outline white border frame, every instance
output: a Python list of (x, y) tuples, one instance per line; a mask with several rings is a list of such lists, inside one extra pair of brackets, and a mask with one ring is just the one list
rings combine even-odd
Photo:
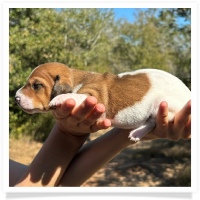
[[(197, 58), (198, 49), (197, 40), (199, 43), (197, 36), (198, 35), (197, 12), (199, 6), (197, 1), (171, 1), (163, 2), (145, 1), (141, 2), (129, 1), (121, 1), (109, 0), (102, 2), (93, 0), (81, 1), (77, 1), (69, 2), (65, 0), (64, 2), (60, 1), (49, 2), (35, 0), (34, 2), (21, 1), (19, 2), (14, 1), (4, 2), (2, 8), (3, 17), (1, 21), (3, 34), (1, 38), (3, 46), (1, 54), (2, 58), (1, 75), (1, 98), (1, 103), (2, 111), (5, 121), (2, 123), (1, 132), (1, 147), (3, 147), (3, 152), (1, 156), (2, 161), (1, 166), (3, 170), (3, 179), (0, 180), (3, 187), (4, 192), (9, 193), (36, 193), (34, 192), (43, 193), (79, 193), (83, 194), (88, 193), (127, 193), (141, 193), (139, 194), (150, 193), (188, 193), (197, 192), (198, 184), (197, 178), (199, 177), (198, 169), (199, 163), (199, 158), (198, 154), (199, 150), (198, 145), (199, 137), (197, 133), (198, 116), (195, 116), (198, 100), (195, 95), (198, 94), (198, 72), (197, 74), (198, 66), (198, 56)], [(153, 8), (167, 8), (186, 7), (192, 9), (191, 23), (192, 35), (192, 39), (191, 43), (192, 49), (191, 53), (192, 57), (191, 67), (192, 73), (192, 113), (194, 117), (192, 119), (192, 159), (191, 157), (192, 171), (191, 177), (192, 183), (192, 187), (94, 187), (68, 187), (56, 188), (16, 187), (9, 187), (8, 184), (9, 165), (8, 161), (9, 155), (9, 142), (8, 138), (9, 122), (5, 120), (9, 119), (9, 100), (8, 102), (9, 94), (9, 8), (23, 8), (68, 8), (74, 8), (78, 7), (83, 8)]]

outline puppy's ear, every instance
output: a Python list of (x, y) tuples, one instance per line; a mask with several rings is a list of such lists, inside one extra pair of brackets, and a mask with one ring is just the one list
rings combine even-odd
[(59, 75), (57, 75), (54, 81), (55, 81), (55, 83), (52, 89), (51, 98), (52, 99), (58, 95), (62, 94), (71, 93), (72, 93), (72, 88), (69, 84), (65, 83), (60, 83), (60, 79)]

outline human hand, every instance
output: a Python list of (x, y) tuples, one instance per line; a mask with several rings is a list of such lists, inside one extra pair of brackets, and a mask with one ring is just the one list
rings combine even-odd
[(104, 112), (105, 112), (105, 108), (103, 104), (97, 103), (97, 99), (93, 96), (89, 96), (81, 103), (82, 104), (78, 106), (74, 105), (76, 104), (74, 100), (70, 99), (66, 100), (63, 104), (52, 111), (55, 118), (57, 127), (64, 133), (81, 136), (85, 135), (89, 133), (95, 132), (101, 129), (106, 129), (110, 127), (111, 123), (109, 119), (99, 119)]
[(191, 136), (191, 100), (189, 100), (186, 104), (175, 116), (173, 121), (169, 121), (168, 118), (168, 106), (167, 102), (161, 102), (157, 115), (156, 123), (156, 127), (149, 133), (148, 133), (141, 139), (144, 140), (148, 140), (153, 139), (164, 138), (174, 140), (185, 139), (189, 139)]

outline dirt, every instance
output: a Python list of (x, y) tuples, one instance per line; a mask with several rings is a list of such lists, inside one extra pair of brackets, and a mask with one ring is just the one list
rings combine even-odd
[[(176, 187), (191, 186), (191, 141), (179, 140), (181, 141), (158, 140), (153, 141), (141, 142), (125, 149), (109, 162), (105, 165), (81, 186), (84, 187), (103, 187), (103, 186), (107, 187), (122, 186), (126, 187), (130, 186), (135, 187), (172, 186)], [(21, 163), (29, 165), (43, 144), (26, 138), (18, 140), (10, 138), (10, 158)], [(92, 140), (99, 136), (101, 133), (92, 134)]]

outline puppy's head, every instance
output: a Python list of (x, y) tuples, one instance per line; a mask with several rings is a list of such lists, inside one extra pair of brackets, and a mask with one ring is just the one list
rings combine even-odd
[(69, 68), (65, 65), (60, 63), (47, 63), (40, 65), (33, 70), (28, 79), (25, 85), (16, 92), (16, 94), (15, 99), (19, 106), (26, 112), (30, 114), (49, 111), (48, 110), (50, 109), (49, 104), (51, 100), (51, 99), (60, 94), (69, 93), (72, 91), (72, 84), (71, 72)]

